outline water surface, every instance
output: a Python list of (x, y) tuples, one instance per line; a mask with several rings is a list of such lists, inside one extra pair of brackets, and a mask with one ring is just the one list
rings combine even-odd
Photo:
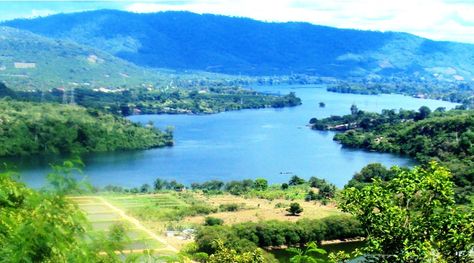
[[(84, 155), (83, 159), (86, 165), (84, 172), (95, 186), (104, 186), (110, 184), (128, 187), (139, 186), (144, 183), (151, 184), (157, 177), (168, 180), (176, 180), (186, 184), (214, 179), (226, 181), (263, 177), (274, 183), (286, 182), (294, 174), (307, 178), (314, 176), (324, 178), (341, 187), (351, 178), (353, 174), (369, 163), (379, 162), (387, 166), (395, 165), (404, 166), (414, 165), (410, 159), (390, 154), (384, 154), (344, 148), (332, 140), (333, 132), (311, 130), (306, 125), (311, 117), (323, 118), (332, 115), (348, 114), (352, 104), (356, 104), (359, 109), (379, 112), (383, 109), (417, 109), (425, 104), (433, 109), (440, 107), (453, 108), (455, 104), (441, 101), (425, 100), (399, 95), (380, 95), (376, 96), (332, 93), (320, 87), (276, 87), (258, 88), (263, 91), (281, 92), (283, 95), (293, 90), (302, 100), (304, 105), (291, 108), (250, 110), (236, 111), (210, 115), (143, 115), (129, 117), (134, 121), (144, 123), (152, 121), (159, 127), (163, 128), (169, 125), (175, 128), (175, 147), (139, 151), (93, 154)], [(44, 184), (44, 176), (48, 171), (48, 165), (54, 158), (47, 157), (22, 159), (14, 158), (13, 160), (22, 173), (23, 180), (35, 187)], [(319, 108), (318, 102), (325, 102), (326, 108)]]

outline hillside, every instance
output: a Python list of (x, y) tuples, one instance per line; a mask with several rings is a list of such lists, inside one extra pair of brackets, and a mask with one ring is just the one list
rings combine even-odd
[(158, 68), (189, 69), (238, 74), (264, 75), (279, 74), (304, 73), (338, 77), (375, 75), (384, 76), (432, 77), (443, 80), (474, 80), (474, 45), (446, 42), (438, 42), (403, 33), (366, 31), (334, 28), (303, 23), (267, 23), (249, 19), (212, 15), (202, 15), (186, 12), (165, 12), (150, 14), (139, 14), (107, 10), (57, 15), (29, 20), (17, 20), (5, 22), (5, 25), (31, 31), (42, 35), (59, 39), (68, 39), (106, 51), (138, 65)]
[(76, 44), (70, 41), (55, 40), (34, 34), (29, 32), (7, 27), (0, 27), (0, 80), (10, 87), (21, 90), (42, 89), (48, 89), (62, 87), (71, 87), (78, 86), (95, 88), (100, 87), (138, 86), (154, 84), (164, 77), (157, 72), (143, 69), (130, 63), (99, 50)]
[(0, 100), (0, 156), (10, 156), (42, 154), (100, 152), (120, 150), (144, 149), (168, 146), (173, 144), (171, 132), (162, 132), (154, 128), (142, 127), (123, 118), (93, 110), (88, 110), (79, 106), (43, 103), (33, 103), (4, 100)]
[(359, 111), (353, 106), (351, 115), (335, 116), (319, 120), (314, 118), (310, 120), (311, 128), (318, 130), (335, 130), (344, 131), (335, 135), (333, 139), (348, 147), (359, 148), (380, 152), (388, 152), (410, 156), (423, 164), (433, 160), (439, 161), (453, 172), (455, 184), (459, 187), (458, 191), (472, 193), (473, 189), (474, 175), (474, 110), (453, 110), (445, 112), (442, 108), (432, 112), (426, 107), (421, 107), (418, 112), (401, 110), (398, 113), (392, 110), (384, 110), (382, 114)]

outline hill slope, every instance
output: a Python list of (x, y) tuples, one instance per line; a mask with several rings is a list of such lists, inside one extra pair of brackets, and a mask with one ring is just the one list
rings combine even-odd
[(79, 106), (44, 103), (36, 103), (0, 100), (0, 156), (31, 155), (37, 154), (103, 152), (107, 151), (141, 149), (169, 146), (173, 144), (171, 131), (163, 132), (151, 127), (143, 127), (123, 118), (93, 110), (88, 110)]
[(244, 18), (239, 18), (211, 15), (200, 15), (187, 12), (164, 12), (152, 14), (139, 14), (107, 10), (57, 15), (29, 20), (17, 20), (6, 22), (5, 25), (27, 30), (50, 37), (73, 40), (79, 43), (89, 45), (109, 52), (138, 65), (178, 69), (193, 69), (229, 73), (242, 73), (259, 75), (301, 73), (312, 73), (325, 76), (364, 76), (368, 74), (377, 74), (383, 76), (402, 76), (433, 77), (448, 80), (474, 80), (474, 45), (446, 42), (436, 42), (404, 33), (363, 31), (357, 30), (339, 29), (302, 23), (266, 23)]
[(137, 66), (99, 50), (79, 45), (70, 41), (56, 40), (37, 35), (29, 32), (7, 27), (0, 27), (0, 80), (4, 82), (10, 87), (23, 90), (38, 89), (47, 89), (65, 86), (118, 87), (122, 85), (135, 86), (150, 84), (160, 80), (160, 73), (149, 70), (145, 70)]

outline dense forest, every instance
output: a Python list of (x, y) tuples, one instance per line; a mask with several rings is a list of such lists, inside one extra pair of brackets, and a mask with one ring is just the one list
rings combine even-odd
[(168, 146), (173, 144), (171, 131), (162, 132), (152, 126), (142, 127), (123, 118), (91, 109), (86, 109), (80, 106), (43, 103), (20, 102), (3, 98), (0, 102), (0, 156), (29, 155), (33, 154), (66, 153), (100, 152), (118, 150), (144, 149)]
[(53, 89), (49, 91), (34, 90), (30, 91), (14, 91), (0, 82), (0, 97), (8, 97), (23, 101), (38, 102), (72, 103), (89, 108), (126, 116), (134, 114), (159, 114), (163, 113), (174, 114), (206, 114), (232, 110), (267, 108), (271, 107), (276, 108), (296, 106), (301, 104), (301, 100), (292, 93), (285, 95), (260, 93), (255, 91), (233, 87), (199, 88), (181, 89), (177, 88), (155, 89), (144, 88), (130, 89), (88, 89), (84, 88), (64, 89)]
[(354, 104), (351, 109), (352, 114), (343, 116), (334, 116), (320, 120), (314, 118), (309, 121), (313, 129), (322, 130), (339, 130), (345, 132), (336, 134), (334, 139), (345, 146), (360, 148), (382, 152), (389, 152), (411, 156), (422, 163), (432, 160), (438, 160), (455, 174), (454, 181), (461, 192), (472, 192), (474, 177), (474, 111), (470, 110), (453, 110), (445, 112), (442, 107), (432, 112), (428, 107), (421, 107), (419, 111), (413, 111), (401, 110), (397, 112), (393, 110), (384, 110), (381, 114), (359, 111)]

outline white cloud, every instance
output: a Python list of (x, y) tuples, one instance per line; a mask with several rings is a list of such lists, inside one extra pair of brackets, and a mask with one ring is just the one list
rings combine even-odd
[(198, 13), (209, 13), (236, 16), (247, 17), (265, 21), (303, 21), (318, 24), (346, 28), (352, 28), (387, 31), (398, 31), (407, 32), (429, 38), (440, 40), (450, 40), (474, 43), (474, 0), (361, 0), (217, 0), (191, 0), (176, 2), (170, 1), (147, 0), (139, 2), (127, 4), (125, 10), (142, 13), (147, 12), (154, 12), (170, 10), (185, 10)]

